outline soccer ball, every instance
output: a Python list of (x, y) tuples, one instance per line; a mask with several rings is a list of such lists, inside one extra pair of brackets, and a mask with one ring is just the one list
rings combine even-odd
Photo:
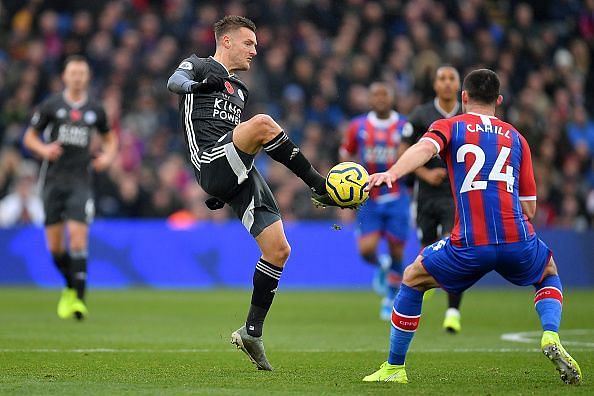
[(369, 195), (364, 189), (368, 184), (368, 180), (369, 176), (365, 168), (359, 164), (352, 162), (343, 162), (336, 165), (330, 170), (326, 179), (326, 185), (328, 193), (333, 200), (340, 206), (345, 207), (364, 203), (367, 199)]

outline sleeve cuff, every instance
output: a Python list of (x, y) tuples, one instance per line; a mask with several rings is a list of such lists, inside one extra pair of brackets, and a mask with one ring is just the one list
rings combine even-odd
[(438, 142), (431, 138), (427, 137), (422, 137), (422, 138), (418, 140), (421, 141), (425, 140), (429, 141), (434, 145), (436, 149), (436, 153), (434, 154), (438, 154), (441, 150), (441, 148)]
[(537, 197), (535, 196), (520, 196), (519, 199), (521, 201), (536, 201), (537, 199)]

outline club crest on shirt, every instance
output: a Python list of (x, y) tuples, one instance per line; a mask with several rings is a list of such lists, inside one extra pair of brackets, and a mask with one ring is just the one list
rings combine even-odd
[(97, 116), (95, 112), (93, 111), (89, 111), (85, 112), (83, 117), (84, 121), (88, 124), (93, 124), (97, 120)]
[(242, 90), (240, 89), (237, 90), (238, 94), (238, 95), (242, 101), (245, 101), (244, 95)]

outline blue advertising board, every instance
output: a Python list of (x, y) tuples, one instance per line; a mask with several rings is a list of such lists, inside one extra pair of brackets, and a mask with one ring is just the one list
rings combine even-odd
[[(164, 288), (250, 287), (253, 270), (259, 256), (257, 245), (239, 222), (233, 221), (222, 223), (205, 222), (182, 228), (174, 227), (165, 221), (127, 220), (102, 220), (92, 224), (90, 235), (89, 287), (121, 288), (138, 286)], [(284, 227), (293, 250), (282, 279), (282, 286), (292, 288), (369, 288), (372, 270), (357, 255), (353, 226), (348, 223), (339, 230), (330, 222), (287, 222)], [(35, 285), (45, 287), (62, 287), (62, 282), (47, 250), (42, 229), (35, 226), (0, 230), (0, 285)], [(577, 233), (572, 231), (544, 230), (538, 234), (552, 248), (565, 285), (594, 287), (594, 232)], [(405, 263), (411, 262), (418, 253), (420, 248), (414, 230), (411, 230), (405, 251)], [(498, 286), (507, 284), (496, 274), (490, 274), (478, 284)]]

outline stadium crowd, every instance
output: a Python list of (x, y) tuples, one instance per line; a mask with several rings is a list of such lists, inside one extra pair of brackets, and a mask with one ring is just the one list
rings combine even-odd
[[(68, 1), (10, 0), (0, 3), (0, 150), (0, 226), (40, 220), (36, 162), (22, 147), (21, 140), (35, 106), (49, 94), (61, 90), (61, 65), (66, 56), (80, 53), (89, 59), (93, 72), (91, 93), (102, 99), (111, 123), (120, 137), (120, 155), (107, 173), (95, 175), (96, 207), (99, 217), (167, 217), (182, 221), (233, 218), (228, 210), (210, 212), (204, 204), (205, 194), (193, 179), (178, 121), (178, 98), (166, 90), (166, 79), (182, 59), (193, 53), (203, 57), (214, 53), (213, 23), (224, 14), (248, 15), (258, 26), (258, 55), (250, 71), (240, 75), (250, 88), (250, 100), (244, 119), (260, 112), (273, 116), (322, 173), (336, 163), (342, 134), (349, 119), (367, 110), (367, 85), (376, 80), (390, 81), (396, 89), (396, 109), (404, 114), (433, 97), (432, 76), (441, 64), (453, 64), (462, 74), (477, 67), (488, 67), (499, 73), (504, 101), (498, 115), (516, 126), (531, 145), (538, 189), (538, 212), (534, 222), (539, 227), (553, 226), (580, 229), (594, 227), (594, 19), (594, 0), (546, 0), (529, 2), (473, 0), (444, 1), (364, 0), (278, 0), (239, 2), (183, 0), (142, 0), (75, 2)], [(285, 219), (352, 218), (350, 211), (313, 209), (306, 186), (283, 167), (259, 155), (257, 163), (273, 189)]]

